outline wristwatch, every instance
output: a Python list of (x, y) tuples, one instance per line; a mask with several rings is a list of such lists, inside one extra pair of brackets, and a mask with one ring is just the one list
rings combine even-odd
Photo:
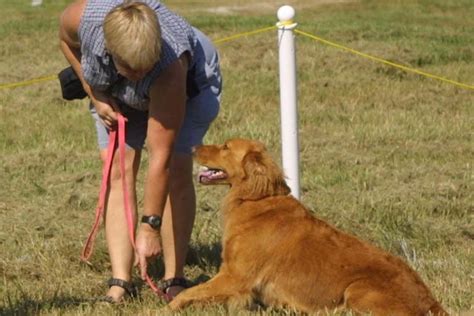
[(152, 228), (159, 231), (161, 226), (162, 220), (160, 216), (147, 216), (143, 215), (141, 219), (141, 223), (145, 223), (149, 225)]

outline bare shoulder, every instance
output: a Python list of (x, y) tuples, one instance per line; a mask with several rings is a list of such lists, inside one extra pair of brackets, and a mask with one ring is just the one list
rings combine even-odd
[(187, 54), (183, 54), (175, 61), (168, 65), (156, 79), (152, 85), (150, 89), (150, 96), (152, 100), (157, 99), (161, 99), (164, 92), (163, 90), (167, 90), (174, 91), (171, 93), (175, 93), (181, 89), (185, 89), (186, 76), (188, 67), (188, 62), (189, 58)]
[(190, 58), (188, 53), (184, 53), (176, 60), (166, 67), (158, 77), (154, 84), (157, 85), (166, 85), (173, 86), (178, 81), (182, 81), (184, 75), (184, 80), (186, 75), (188, 67), (189, 60)]
[(60, 17), (60, 29), (59, 33), (60, 39), (64, 41), (69, 45), (73, 47), (79, 47), (79, 43), (78, 32), (79, 26), (83, 12), (87, 2), (87, 0), (77, 0), (69, 5), (62, 13)]

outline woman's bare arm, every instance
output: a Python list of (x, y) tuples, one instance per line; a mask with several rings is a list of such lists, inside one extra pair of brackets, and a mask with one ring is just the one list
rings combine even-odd
[[(175, 140), (181, 126), (184, 117), (186, 100), (186, 79), (188, 62), (187, 53), (165, 70), (151, 87), (150, 94), (150, 100), (147, 139), (147, 147), (149, 155), (149, 163), (145, 186), (144, 208), (143, 215), (155, 215), (162, 216), (168, 192), (169, 176), (169, 165), (174, 146)], [(158, 255), (161, 250), (159, 242), (158, 233), (146, 225), (141, 225), (138, 231), (137, 240), (137, 255), (143, 277), (147, 267), (147, 258)]]
[(80, 63), (81, 57), (80, 44), (78, 34), (79, 25), (85, 6), (85, 1), (76, 1), (66, 8), (61, 15), (60, 20), (60, 27), (59, 31), (60, 47), (64, 55), (73, 68), (83, 84), (85, 90), (90, 96), (90, 87), (84, 80)]
[(95, 107), (99, 116), (102, 120), (105, 126), (112, 128), (116, 123), (117, 118), (116, 113), (117, 110), (111, 98), (91, 88), (89, 84), (85, 80), (83, 76), (81, 64), (81, 51), (78, 33), (80, 23), (86, 2), (85, 0), (81, 0), (73, 3), (64, 10), (60, 18), (60, 27), (59, 31), (60, 47), (64, 55), (72, 67), (79, 78), (85, 91), (90, 98), (92, 103)]

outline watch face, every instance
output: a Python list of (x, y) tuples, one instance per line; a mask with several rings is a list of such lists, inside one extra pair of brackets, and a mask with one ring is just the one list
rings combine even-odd
[(155, 227), (158, 226), (159, 226), (160, 222), (161, 224), (161, 219), (158, 217), (154, 217), (150, 218), (150, 224)]
[(155, 229), (159, 229), (161, 225), (161, 218), (158, 216), (151, 216), (149, 219), (149, 224)]
[(142, 223), (146, 223), (156, 230), (159, 230), (161, 226), (161, 221), (162, 221), (160, 216), (142, 216), (142, 220), (141, 221)]

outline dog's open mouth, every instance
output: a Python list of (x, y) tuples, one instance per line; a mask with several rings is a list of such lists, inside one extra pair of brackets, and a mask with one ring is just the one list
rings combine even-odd
[(212, 168), (209, 168), (205, 166), (202, 166), (198, 174), (198, 179), (199, 183), (204, 184), (209, 184), (213, 182), (218, 180), (222, 180), (227, 178), (227, 174), (224, 170)]

